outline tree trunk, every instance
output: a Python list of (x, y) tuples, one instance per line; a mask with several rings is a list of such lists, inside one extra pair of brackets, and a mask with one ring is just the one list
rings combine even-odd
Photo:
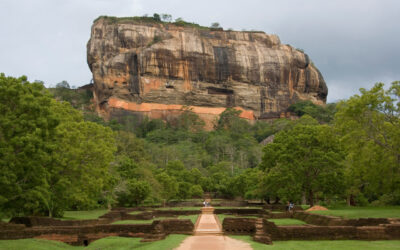
[(305, 191), (304, 193), (303, 191), (302, 195), (302, 199), (301, 204), (306, 204), (307, 203)]
[(308, 196), (310, 207), (314, 206), (314, 195), (313, 190), (310, 189), (309, 192), (309, 198)]

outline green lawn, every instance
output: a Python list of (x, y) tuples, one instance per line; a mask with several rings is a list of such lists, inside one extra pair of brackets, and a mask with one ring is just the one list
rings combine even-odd
[(155, 220), (175, 219), (190, 219), (195, 225), (198, 215), (186, 215), (188, 216), (170, 217), (157, 217), (153, 219), (147, 220), (122, 220), (113, 222), (112, 224), (150, 224)]
[(400, 249), (400, 241), (389, 240), (387, 241), (363, 241), (347, 240), (325, 241), (274, 241), (272, 245), (267, 245), (253, 241), (251, 236), (228, 236), (230, 237), (247, 242), (249, 243), (254, 250), (269, 249), (274, 250), (280, 250), (278, 249), (287, 250), (303, 250), (301, 249), (308, 250), (361, 250), (359, 249), (368, 250), (395, 249)]
[(141, 238), (110, 237), (104, 238), (93, 242), (87, 247), (80, 246), (76, 247), (61, 242), (44, 240), (34, 239), (10, 240), (0, 240), (0, 249), (17, 250), (23, 249), (26, 250), (47, 250), (70, 249), (74, 250), (81, 249), (89, 249), (87, 250), (94, 249), (111, 249), (141, 249), (150, 250), (169, 249), (173, 249), (177, 247), (188, 235), (169, 235), (167, 238), (161, 241), (150, 242), (140, 243)]
[(102, 210), (79, 211), (65, 211), (64, 216), (64, 217), (60, 219), (64, 220), (80, 220), (97, 219), (101, 216), (108, 212), (109, 211), (105, 209), (101, 209)]
[(162, 208), (158, 208), (155, 210), (167, 210), (182, 211), (188, 211), (199, 210), (202, 208), (200, 207), (164, 207)]
[(267, 220), (274, 223), (278, 226), (293, 225), (303, 225), (308, 224), (305, 222), (300, 220), (288, 218), (284, 218), (282, 219), (269, 219)]
[(326, 211), (309, 211), (312, 213), (335, 216), (352, 219), (353, 218), (400, 218), (400, 206), (392, 206), (390, 207), (345, 207), (331, 208)]
[(116, 221), (110, 224), (151, 224), (153, 221), (153, 219), (149, 219), (151, 220), (124, 220)]
[(261, 217), (253, 216), (237, 216), (233, 215), (221, 214), (217, 214), (218, 219), (222, 225), (224, 218), (259, 218)]
[(178, 219), (190, 219), (194, 225), (195, 224), (196, 224), (197, 219), (199, 215), (184, 215), (182, 216), (178, 216)]
[(127, 214), (135, 215), (140, 214), (145, 212), (147, 211), (134, 211)]
[(246, 207), (213, 207), (216, 209), (262, 209), (262, 207), (258, 206), (250, 206)]

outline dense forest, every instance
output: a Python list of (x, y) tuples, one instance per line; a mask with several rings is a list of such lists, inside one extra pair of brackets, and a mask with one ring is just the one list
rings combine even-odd
[(296, 203), (321, 204), (346, 203), (350, 205), (400, 205), (400, 82), (394, 82), (385, 90), (383, 83), (377, 83), (371, 90), (361, 89), (359, 94), (338, 103), (318, 106), (308, 101), (297, 102), (288, 109), (300, 119), (279, 119), (271, 121), (256, 121), (253, 125), (238, 117), (240, 111), (228, 109), (221, 114), (212, 131), (203, 130), (203, 121), (188, 109), (183, 109), (180, 116), (168, 122), (146, 119), (140, 123), (129, 117), (119, 120), (105, 121), (96, 115), (91, 104), (92, 94), (88, 88), (72, 89), (63, 81), (54, 88), (46, 89), (41, 82), (29, 82), (26, 77), (14, 78), (0, 74), (0, 218), (15, 215), (44, 215), (60, 217), (65, 210), (81, 210), (102, 207), (159, 204), (170, 201), (202, 197), (203, 192), (212, 192), (217, 197), (229, 198), (262, 199), (269, 203), (292, 201)]

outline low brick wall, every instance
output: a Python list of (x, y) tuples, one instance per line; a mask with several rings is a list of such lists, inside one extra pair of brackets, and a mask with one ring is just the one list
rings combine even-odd
[(239, 209), (241, 208), (236, 209), (234, 208), (230, 209), (226, 209), (216, 208), (214, 212), (216, 214), (230, 214), (246, 216), (260, 216), (266, 214), (266, 213), (267, 212), (260, 208), (261, 209), (255, 208), (247, 208)]
[(29, 238), (37, 238), (61, 241), (73, 245), (86, 245), (95, 240), (106, 237), (111, 236), (136, 237), (155, 239), (157, 240), (166, 235), (175, 233), (184, 234), (193, 234), (194, 226), (190, 219), (172, 219), (170, 220), (156, 220), (151, 224), (101, 225), (95, 225), (53, 226), (25, 227), (25, 224), (13, 224), (1, 225), (0, 236), (0, 240), (20, 239)]
[(226, 218), (223, 220), (222, 227), (224, 232), (228, 234), (243, 235), (251, 235), (255, 233), (255, 226), (256, 218)]
[(96, 225), (110, 224), (113, 220), (111, 219), (104, 219), (82, 220), (62, 220), (46, 217), (15, 217), (10, 220), (10, 224), (22, 224), (26, 226), (27, 227), (39, 227), (60, 226), (77, 226)]
[[(16, 222), (20, 222), (22, 224), (4, 223), (0, 224), (0, 240), (9, 240), (31, 238), (36, 238), (61, 241), (73, 245), (86, 245), (95, 240), (106, 237), (112, 236), (135, 237), (139, 237), (147, 239), (157, 240), (162, 238), (166, 235), (175, 233), (184, 234), (193, 234), (194, 226), (191, 220), (183, 219), (156, 220), (151, 224), (137, 224), (115, 225), (106, 224), (84, 225), (77, 223), (74, 225), (66, 225), (58, 224), (60, 221), (51, 218), (29, 217), (14, 218)], [(25, 227), (26, 223), (30, 227)], [(62, 222), (72, 222), (70, 221), (61, 221)]]
[(191, 220), (187, 219), (166, 219), (168, 220), (164, 220), (160, 221), (166, 234), (192, 234), (194, 230), (194, 225)]
[(244, 207), (249, 205), (247, 201), (238, 201), (226, 200), (222, 200), (219, 202), (219, 206), (226, 207)]
[(293, 218), (293, 213), (286, 212), (274, 213), (267, 211), (266, 210), (266, 214), (262, 217), (269, 219), (278, 219), (289, 218)]
[(326, 226), (377, 226), (381, 224), (390, 224), (390, 220), (386, 218), (371, 218), (349, 219), (343, 219), (339, 217), (328, 216), (324, 215), (315, 214), (304, 212), (297, 212), (293, 214), (293, 218), (298, 219), (304, 221), (309, 224), (315, 225)]
[(171, 201), (166, 204), (169, 207), (199, 207), (203, 206), (202, 202), (198, 201)]
[[(400, 239), (400, 224), (383, 224), (379, 226), (314, 226), (310, 225), (294, 226), (277, 226), (273, 223), (263, 218), (263, 229), (265, 235), (271, 237), (272, 240), (390, 240)], [(223, 229), (226, 234), (243, 235), (254, 235), (256, 227), (255, 228), (256, 219), (244, 218), (225, 218), (223, 222)]]
[[(282, 212), (286, 211), (287, 207), (287, 205), (277, 204), (266, 204), (262, 206), (264, 207), (263, 208), (267, 210), (276, 211), (282, 211)], [(303, 211), (303, 208), (300, 206), (294, 206), (294, 211)]]
[(200, 210), (181, 210), (183, 211), (177, 210), (157, 210), (145, 212), (138, 214), (133, 214), (124, 213), (121, 215), (121, 219), (124, 220), (146, 220), (155, 218), (160, 217), (175, 217), (183, 215), (193, 215), (200, 214), (202, 210), (198, 209)]

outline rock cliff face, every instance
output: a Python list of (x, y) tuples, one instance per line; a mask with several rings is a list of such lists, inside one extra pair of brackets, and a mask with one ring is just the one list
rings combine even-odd
[(177, 26), (173, 24), (145, 23), (136, 21), (112, 20), (105, 18), (100, 18), (92, 25), (91, 36), (87, 46), (87, 57), (89, 66), (93, 74), (95, 102), (99, 113), (106, 117), (126, 113), (165, 119), (179, 113), (184, 108), (196, 113), (210, 126), (210, 122), (228, 107), (232, 107), (242, 111), (241, 116), (249, 120), (275, 118), (287, 115), (286, 111), (289, 105), (299, 100), (310, 100), (317, 104), (325, 103), (327, 95), (327, 87), (321, 74), (313, 65), (307, 55), (291, 46), (281, 44), (277, 35), (269, 35), (262, 32), (247, 32), (212, 30)]

